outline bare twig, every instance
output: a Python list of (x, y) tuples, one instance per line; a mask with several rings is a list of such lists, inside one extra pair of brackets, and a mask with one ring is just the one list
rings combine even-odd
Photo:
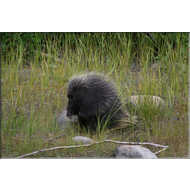
[(167, 148), (169, 147), (167, 145), (165, 148), (161, 149), (161, 150), (154, 153), (155, 155), (163, 151)]
[(125, 142), (119, 141), (109, 140), (105, 140), (100, 142), (95, 142), (92, 144), (79, 145), (67, 146), (63, 146), (55, 147), (47, 149), (43, 149), (36, 151), (34, 151), (34, 152), (19, 156), (20, 157), (15, 157), (17, 158), (21, 158), (32, 155), (42, 152), (53, 150), (60, 149), (66, 149), (71, 148), (86, 147), (91, 146), (95, 144), (98, 144), (107, 142), (111, 142), (119, 144), (137, 145), (149, 145), (157, 147), (162, 147), (163, 149), (153, 154), (157, 154), (159, 153), (167, 148), (168, 148), (168, 146), (164, 146), (159, 144), (157, 144), (146, 142)]
[(102, 142), (112, 142), (120, 144), (136, 145), (149, 145), (157, 147), (164, 147), (162, 148), (168, 147), (163, 145), (157, 144), (146, 142), (125, 142), (119, 141), (109, 140), (105, 140)]
[(43, 149), (36, 151), (33, 152), (28, 154), (22, 155), (16, 158), (20, 158), (28, 156), (42, 152), (53, 150), (60, 149), (75, 148), (86, 146), (89, 146), (93, 144), (87, 144), (85, 145), (81, 145), (67, 146), (63, 146), (55, 147), (47, 149)]
[(157, 147), (161, 147), (164, 149), (160, 149), (162, 150), (156, 152), (155, 154), (154, 152), (155, 155), (163, 151), (167, 148), (168, 148), (168, 146), (164, 146), (164, 145), (157, 144), (146, 142), (141, 142), (143, 143), (139, 142), (123, 142), (119, 141), (107, 140), (102, 141), (105, 142), (112, 142), (120, 144), (136, 145), (149, 145)]

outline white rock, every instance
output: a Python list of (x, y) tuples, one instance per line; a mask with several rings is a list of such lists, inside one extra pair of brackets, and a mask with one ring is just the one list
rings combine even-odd
[(67, 110), (64, 110), (60, 115), (58, 121), (58, 125), (61, 126), (66, 127), (66, 125), (68, 125), (72, 126), (78, 122), (78, 117), (77, 116), (73, 116), (70, 120), (70, 118), (66, 116), (67, 112)]
[(76, 136), (71, 139), (76, 143), (74, 144), (92, 144), (93, 142), (94, 141), (90, 138), (81, 136)]
[(134, 106), (138, 109), (139, 108), (142, 106), (147, 105), (148, 108), (150, 106), (153, 107), (155, 106), (156, 108), (162, 110), (160, 109), (165, 109), (166, 107), (166, 103), (161, 98), (157, 96), (143, 95), (134, 95), (136, 96), (132, 96), (127, 99), (131, 102), (131, 104)]
[(124, 146), (119, 146), (116, 150), (116, 158), (139, 158), (143, 159), (144, 158), (148, 158), (153, 159), (158, 157), (148, 149), (147, 148), (136, 145), (122, 145)]

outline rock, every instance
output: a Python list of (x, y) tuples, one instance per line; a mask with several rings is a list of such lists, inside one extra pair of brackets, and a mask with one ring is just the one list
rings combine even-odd
[(74, 144), (92, 144), (93, 142), (94, 141), (90, 138), (81, 136), (76, 136), (71, 139), (76, 143)]
[(149, 159), (157, 158), (157, 156), (148, 149), (147, 148), (136, 145), (121, 145), (123, 146), (119, 146), (116, 150), (116, 157), (117, 159), (124, 158), (142, 158), (140, 159), (147, 158), (151, 158)]
[(166, 103), (161, 98), (157, 96), (143, 95), (134, 95), (136, 96), (132, 96), (128, 98), (127, 97), (127, 101), (129, 101), (134, 107), (138, 109), (142, 106), (146, 105), (149, 109), (149, 106), (154, 107), (156, 107), (156, 109), (161, 110), (165, 109), (166, 107)]
[(61, 127), (61, 126), (66, 127), (67, 125), (74, 126), (78, 121), (78, 116), (73, 116), (70, 120), (70, 118), (66, 116), (67, 112), (67, 110), (64, 110), (60, 115), (58, 119), (58, 126)]

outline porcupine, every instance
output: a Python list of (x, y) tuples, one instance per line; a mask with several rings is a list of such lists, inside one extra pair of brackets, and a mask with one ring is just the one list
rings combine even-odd
[(101, 131), (104, 126), (109, 127), (126, 126), (135, 121), (134, 119), (131, 119), (130, 115), (124, 108), (117, 91), (115, 85), (112, 81), (108, 80), (105, 76), (93, 72), (87, 73), (75, 76), (69, 81), (67, 96), (68, 98), (67, 112), (67, 116), (70, 117), (77, 114), (79, 121), (80, 125), (92, 130), (96, 130), (99, 125)]

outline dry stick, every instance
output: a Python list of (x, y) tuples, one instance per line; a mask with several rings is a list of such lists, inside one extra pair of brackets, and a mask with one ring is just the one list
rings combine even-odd
[(163, 145), (157, 144), (146, 142), (125, 142), (110, 140), (105, 140), (102, 142), (112, 142), (120, 144), (136, 145), (149, 145), (157, 147), (163, 147), (164, 148), (169, 146), (165, 146)]
[(154, 153), (155, 155), (163, 151), (167, 148), (169, 147), (167, 145), (165, 148), (161, 149), (161, 150)]
[(30, 155), (37, 154), (37, 153), (47, 151), (59, 149), (75, 148), (82, 147), (86, 147), (91, 146), (95, 144), (98, 144), (106, 142), (111, 142), (119, 144), (137, 145), (149, 145), (157, 147), (163, 147), (163, 149), (153, 154), (157, 154), (159, 153), (169, 147), (167, 146), (165, 146), (157, 144), (146, 142), (125, 142), (110, 140), (105, 140), (101, 142), (96, 142), (91, 144), (81, 145), (65, 146), (54, 147), (52, 148), (47, 149), (43, 149), (36, 151), (33, 152), (28, 154), (22, 155), (18, 157), (15, 158), (22, 158)]
[(155, 154), (155, 155), (163, 151), (167, 148), (168, 148), (168, 146), (164, 146), (164, 145), (157, 144), (146, 142), (140, 143), (142, 142), (123, 142), (119, 141), (107, 140), (102, 141), (105, 142), (112, 142), (120, 144), (136, 145), (149, 145), (157, 147), (161, 147), (164, 148), (159, 151), (153, 154)]
[[(18, 157), (15, 158), (20, 158), (35, 154), (38, 154), (36, 153), (47, 151), (59, 149), (74, 148), (83, 147), (84, 146), (85, 147), (93, 145), (91, 144), (88, 144), (84, 145), (79, 145), (67, 146), (63, 146), (55, 147), (47, 149), (43, 149), (36, 151), (33, 152), (28, 154), (22, 155)], [(98, 144), (100, 142), (96, 143), (92, 143), (94, 144)]]

